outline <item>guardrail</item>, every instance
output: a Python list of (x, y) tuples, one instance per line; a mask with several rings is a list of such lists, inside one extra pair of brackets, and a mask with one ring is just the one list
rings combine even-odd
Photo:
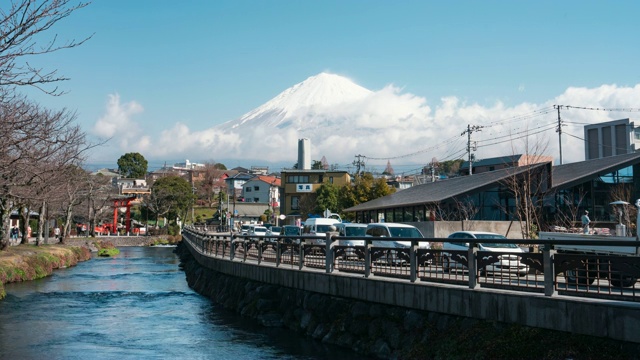
[[(301, 270), (323, 270), (327, 273), (361, 273), (366, 278), (377, 276), (405, 279), (410, 282), (430, 282), (464, 286), (471, 289), (490, 288), (542, 293), (547, 296), (562, 295), (593, 297), (636, 302), (640, 301), (640, 288), (637, 283), (640, 273), (640, 257), (568, 253), (560, 253), (554, 249), (555, 240), (511, 240), (491, 239), (492, 243), (528, 245), (538, 245), (542, 252), (506, 252), (480, 251), (477, 243), (470, 243), (467, 251), (460, 251), (420, 248), (418, 242), (425, 239), (396, 238), (392, 240), (410, 242), (411, 246), (404, 248), (373, 246), (372, 241), (385, 241), (380, 238), (364, 237), (345, 237), (329, 234), (325, 236), (276, 236), (253, 238), (248, 235), (213, 234), (196, 227), (184, 227), (183, 237), (204, 255), (236, 261), (263, 263), (278, 266), (287, 266)], [(588, 245), (639, 246), (637, 241), (595, 241), (589, 240)], [(442, 243), (448, 239), (427, 239), (432, 243)], [(587, 242), (571, 240), (562, 243), (587, 244)], [(355, 240), (360, 245), (352, 245)]]

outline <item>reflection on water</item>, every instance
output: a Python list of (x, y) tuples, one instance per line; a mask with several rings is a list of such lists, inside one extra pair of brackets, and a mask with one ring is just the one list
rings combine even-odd
[(34, 281), (6, 285), (7, 297), (0, 302), (0, 359), (104, 359), (127, 358), (133, 359), (156, 358), (215, 359), (289, 359), (358, 358), (352, 352), (321, 344), (284, 329), (264, 328), (247, 319), (226, 311), (188, 288), (184, 274), (178, 267), (179, 262), (171, 247), (132, 247), (120, 249), (122, 254), (114, 258), (96, 258), (68, 269), (56, 270), (51, 277)]

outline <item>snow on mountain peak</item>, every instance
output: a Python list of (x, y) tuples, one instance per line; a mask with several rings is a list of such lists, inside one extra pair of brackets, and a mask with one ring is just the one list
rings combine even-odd
[(245, 125), (265, 125), (273, 127), (283, 126), (289, 118), (308, 115), (320, 111), (324, 108), (329, 108), (341, 104), (360, 100), (370, 95), (372, 91), (358, 85), (349, 79), (339, 75), (322, 72), (288, 88), (266, 103), (244, 115), (240, 118), (220, 125), (224, 129), (233, 129)]

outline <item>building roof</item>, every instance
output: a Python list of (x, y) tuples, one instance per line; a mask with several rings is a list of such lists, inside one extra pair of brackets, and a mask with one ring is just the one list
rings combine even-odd
[(281, 184), (281, 179), (274, 176), (260, 175), (259, 175), (254, 178), (250, 181), (258, 180), (262, 181), (270, 185), (277, 186), (279, 187)]
[(366, 202), (344, 210), (348, 212), (353, 211), (362, 211), (403, 206), (409, 206), (427, 203), (436, 203), (463, 194), (477, 192), (487, 188), (493, 187), (497, 182), (505, 180), (512, 176), (537, 168), (545, 166), (550, 166), (550, 163), (542, 163), (529, 166), (514, 168), (508, 168), (466, 176), (450, 178), (444, 180), (417, 185), (389, 195)]
[(223, 207), (229, 206), (227, 211), (236, 211), (239, 217), (259, 217), (265, 213), (265, 211), (269, 209), (269, 205), (262, 203), (251, 203), (237, 202), (234, 204), (223, 204)]
[(565, 189), (621, 169), (640, 163), (640, 152), (554, 166), (549, 162), (513, 168), (508, 168), (476, 174), (451, 178), (439, 181), (417, 185), (390, 195), (369, 201), (344, 210), (348, 212), (355, 211), (364, 211), (404, 206), (409, 206), (440, 202), (450, 198), (464, 194), (472, 194), (495, 186), (498, 182), (503, 181), (512, 176), (543, 166), (551, 166), (551, 179), (552, 189)]
[[(476, 167), (496, 165), (510, 164), (517, 163), (523, 155), (519, 154), (517, 155), (512, 155), (478, 160), (473, 162), (473, 166)], [(469, 161), (465, 161), (461, 164), (460, 169), (469, 169)]]
[(552, 187), (562, 189), (571, 187), (581, 183), (589, 179), (595, 178), (632, 165), (640, 163), (640, 152), (636, 152), (628, 154), (613, 156), (602, 158), (554, 166), (552, 170)]

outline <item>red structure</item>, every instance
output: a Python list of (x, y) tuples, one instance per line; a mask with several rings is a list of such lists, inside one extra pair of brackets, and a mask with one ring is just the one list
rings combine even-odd
[(118, 217), (118, 210), (122, 207), (126, 207), (126, 211), (125, 226), (126, 233), (130, 233), (131, 228), (130, 211), (132, 201), (136, 200), (135, 196), (131, 197), (118, 199), (114, 199), (114, 205), (113, 222), (114, 230), (116, 230)]

